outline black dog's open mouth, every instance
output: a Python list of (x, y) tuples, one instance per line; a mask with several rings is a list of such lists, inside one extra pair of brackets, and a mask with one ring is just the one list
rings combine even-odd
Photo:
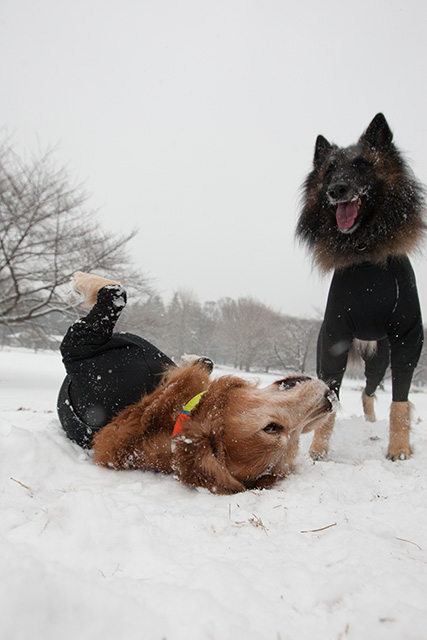
[(350, 201), (337, 203), (336, 214), (336, 220), (339, 228), (344, 234), (354, 230), (356, 228), (358, 221), (357, 219), (363, 206), (363, 199), (359, 196)]

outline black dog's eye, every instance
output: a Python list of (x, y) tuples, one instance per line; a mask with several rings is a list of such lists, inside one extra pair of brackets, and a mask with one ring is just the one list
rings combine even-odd
[(354, 159), (351, 164), (355, 168), (359, 170), (365, 170), (369, 169), (372, 165), (368, 160), (362, 157), (357, 157), (359, 158)]
[(325, 171), (324, 177), (327, 178), (328, 178), (332, 175), (336, 168), (336, 164), (334, 162), (330, 162)]
[(283, 431), (283, 427), (280, 425), (276, 423), (269, 423), (263, 430), (264, 432), (271, 433), (279, 433)]

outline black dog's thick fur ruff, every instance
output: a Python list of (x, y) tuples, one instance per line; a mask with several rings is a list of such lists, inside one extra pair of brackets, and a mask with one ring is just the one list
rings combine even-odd
[[(364, 262), (385, 263), (388, 257), (408, 255), (417, 249), (427, 229), (425, 221), (425, 189), (415, 178), (402, 156), (392, 141), (392, 133), (383, 114), (378, 114), (356, 144), (345, 148), (330, 143), (320, 134), (316, 142), (313, 168), (303, 186), (302, 208), (297, 227), (297, 237), (313, 251), (316, 264), (323, 272)], [(336, 220), (337, 204), (356, 201), (359, 211), (353, 228), (343, 231), (339, 227)], [(330, 190), (334, 185), (338, 187), (338, 191)]]

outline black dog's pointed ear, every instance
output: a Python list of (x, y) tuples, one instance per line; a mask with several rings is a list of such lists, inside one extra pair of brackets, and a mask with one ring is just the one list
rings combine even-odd
[(328, 141), (328, 140), (321, 135), (319, 135), (316, 140), (314, 158), (314, 166), (318, 168), (322, 165), (328, 154), (329, 154), (333, 147)]
[(389, 149), (393, 139), (393, 135), (385, 118), (382, 113), (378, 113), (371, 122), (366, 130), (359, 139), (359, 144), (373, 148), (371, 149), (385, 150)]

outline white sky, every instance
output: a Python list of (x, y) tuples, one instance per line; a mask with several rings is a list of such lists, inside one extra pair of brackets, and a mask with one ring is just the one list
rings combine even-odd
[[(137, 263), (167, 300), (178, 287), (193, 290), (201, 301), (250, 295), (288, 314), (313, 316), (324, 309), (329, 281), (317, 275), (303, 249), (293, 241), (300, 186), (310, 166), (317, 133), (343, 145), (354, 143), (376, 113), (382, 110), (395, 134), (395, 142), (407, 154), (419, 179), (427, 183), (427, 3), (423, 0), (125, 0), (0, 0), (0, 128), (4, 135), (10, 134), (21, 149), (38, 149), (58, 144), (57, 159), (83, 181), (92, 194), (91, 205), (100, 208), (99, 221), (109, 231), (141, 230), (130, 247)], [(427, 316), (427, 258), (414, 260), (425, 320)]]

